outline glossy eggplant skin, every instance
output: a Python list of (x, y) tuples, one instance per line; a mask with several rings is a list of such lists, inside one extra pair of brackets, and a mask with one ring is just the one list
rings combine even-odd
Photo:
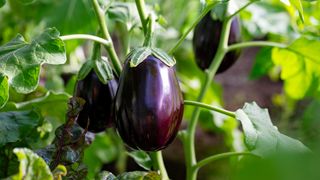
[(136, 67), (132, 68), (128, 63), (129, 59), (127, 59), (122, 73), (120, 77), (118, 90), (116, 95), (115, 106), (115, 125), (119, 134), (125, 143), (132, 148), (147, 151), (156, 151), (167, 147), (175, 138), (179, 129), (183, 115), (184, 105), (182, 94), (173, 67), (169, 67), (154, 56), (150, 55), (140, 64)]
[(77, 123), (83, 128), (86, 128), (89, 120), (88, 131), (95, 133), (104, 131), (108, 127), (112, 126), (114, 100), (118, 85), (118, 81), (116, 79), (110, 80), (107, 84), (103, 84), (98, 78), (94, 71), (91, 71), (84, 79), (77, 82), (76, 87), (75, 96), (83, 98), (86, 102), (84, 106), (77, 119)]
[[(194, 32), (193, 41), (193, 47), (195, 55), (196, 62), (199, 67), (203, 70), (208, 69), (217, 51), (221, 34), (222, 28), (222, 21), (218, 20), (213, 20), (211, 16), (210, 12), (205, 15), (203, 19), (199, 22), (195, 28)], [(217, 74), (225, 71), (233, 65), (240, 55), (240, 50), (235, 50), (237, 51), (232, 51), (227, 53), (217, 71)], [(238, 18), (234, 18), (231, 24), (230, 33), (228, 41), (228, 44), (232, 44), (240, 42), (241, 36), (240, 26)]]

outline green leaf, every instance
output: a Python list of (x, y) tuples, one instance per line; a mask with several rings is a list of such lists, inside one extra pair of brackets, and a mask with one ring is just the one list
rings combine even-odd
[(131, 151), (133, 152), (129, 152), (128, 155), (133, 158), (138, 165), (146, 170), (151, 170), (152, 165), (152, 161), (150, 157), (146, 152), (142, 151)]
[(9, 98), (9, 87), (8, 78), (1, 73), (0, 74), (0, 108), (1, 108), (5, 105)]
[(126, 179), (135, 180), (161, 180), (161, 179), (160, 175), (155, 172), (149, 172), (137, 171), (133, 171), (131, 172), (126, 172), (121, 174), (117, 176), (117, 179), (122, 180), (128, 180)]
[(316, 39), (309, 39), (302, 37), (294, 41), (287, 49), (282, 49), (274, 48), (272, 52), (272, 59), (275, 65), (280, 66), (282, 70), (281, 73), (281, 77), (284, 81), (284, 88), (286, 93), (292, 98), (297, 99), (301, 99), (310, 93), (318, 89), (319, 87), (318, 83), (320, 82), (320, 61), (318, 57), (320, 57), (320, 41)]
[(96, 179), (99, 180), (117, 180), (116, 176), (114, 176), (111, 172), (105, 171), (103, 171), (99, 173)]
[(105, 84), (110, 80), (114, 78), (112, 68), (107, 59), (100, 58), (94, 61), (94, 68), (95, 72), (97, 75), (100, 81), (104, 84)]
[(89, 60), (85, 62), (81, 67), (78, 73), (78, 80), (82, 80), (89, 74), (92, 69), (94, 65), (94, 62), (91, 60)]
[(6, 0), (0, 0), (0, 8), (6, 4)]
[(39, 123), (42, 119), (42, 118), (38, 113), (33, 110), (29, 110), (31, 111), (18, 111), (4, 112), (0, 113), (0, 147), (6, 144), (7, 143), (16, 142), (25, 138), (30, 134)]
[(130, 63), (130, 67), (135, 67), (137, 66), (150, 55), (152, 54), (152, 50), (150, 48), (146, 47), (140, 47), (142, 48), (138, 48), (134, 50), (133, 50), (132, 54), (129, 55), (131, 56)]
[(93, 142), (90, 146), (90, 147), (85, 150), (83, 160), (84, 164), (86, 164), (88, 168), (88, 172), (87, 176), (89, 180), (95, 177), (95, 173), (96, 175), (100, 170), (103, 164), (106, 163), (112, 162), (116, 158), (118, 153), (119, 153), (113, 141), (106, 133), (101, 133), (103, 134), (97, 134)]
[(64, 120), (67, 109), (67, 103), (70, 97), (71, 96), (65, 93), (58, 93), (50, 92), (51, 91), (47, 92), (45, 96), (28, 101), (14, 104), (16, 108), (21, 110), (30, 109), (34, 108), (34, 107), (38, 108), (43, 116), (51, 116), (58, 117), (62, 120)]
[[(35, 108), (39, 110), (43, 118), (45, 118), (43, 123), (36, 130), (41, 134), (37, 136), (44, 137), (45, 142), (43, 142), (43, 145), (39, 144), (41, 146), (45, 145), (51, 142), (54, 137), (54, 132), (56, 128), (65, 122), (65, 118), (67, 110), (67, 106), (68, 100), (70, 96), (65, 93), (54, 93), (49, 91), (42, 97), (36, 98), (29, 101), (18, 103), (9, 102), (5, 107), (0, 110), (0, 111), (4, 111), (31, 110)], [(34, 137), (34, 143), (42, 143), (38, 138), (40, 137)], [(45, 136), (49, 132), (49, 137)]]
[(135, 3), (128, 2), (122, 3), (124, 2), (115, 2), (108, 8), (107, 13), (108, 17), (112, 20), (125, 24), (127, 29), (129, 31), (141, 24), (140, 21), (139, 15), (137, 11)]
[(15, 153), (18, 158), (20, 162), (19, 169), (19, 173), (11, 177), (10, 179), (14, 180), (29, 179), (40, 179), (53, 180), (53, 177), (49, 167), (47, 165), (43, 159), (36, 154), (30, 150), (26, 148), (16, 148), (12, 151)]
[(25, 41), (23, 37), (19, 35), (15, 38), (6, 44), (0, 47), (0, 72), (8, 76), (10, 84), (17, 92), (22, 93), (29, 93), (36, 89), (39, 82), (40, 67), (43, 63), (54, 64), (61, 64), (65, 63), (66, 59), (64, 43), (59, 37), (59, 33), (56, 29), (52, 28), (47, 30), (41, 34), (29, 43)]
[(287, 49), (299, 55), (303, 56), (308, 59), (318, 64), (319, 66), (320, 62), (320, 58), (319, 60), (320, 52), (320, 40), (316, 38), (314, 39), (306, 37), (303, 36), (293, 42)]
[(249, 150), (254, 153), (263, 157), (271, 155), (275, 153), (283, 152), (300, 153), (308, 153), (311, 151), (299, 141), (280, 133), (277, 128), (272, 123), (267, 109), (262, 109), (254, 102), (252, 103), (246, 103), (243, 108), (236, 111), (236, 118), (241, 122), (244, 133), (245, 139), (245, 143)]
[(305, 141), (307, 141), (307, 142), (311, 149), (317, 149), (319, 152), (320, 148), (320, 144), (319, 143), (320, 139), (320, 135), (319, 131), (320, 127), (319, 115), (320, 109), (320, 100), (318, 99), (314, 99), (304, 110), (302, 117), (299, 120), (299, 125), (300, 123), (302, 128), (301, 128)]
[(272, 48), (270, 47), (266, 47), (266, 48), (259, 49), (261, 50), (257, 53), (255, 60), (255, 62), (250, 74), (250, 79), (257, 79), (268, 73), (268, 72), (273, 66), (274, 65), (272, 61)]
[(157, 48), (152, 48), (152, 54), (156, 57), (158, 58), (164, 63), (170, 67), (174, 66), (176, 62), (176, 60), (172, 57), (171, 57), (165, 52), (161, 49)]
[(55, 27), (63, 34), (89, 33), (95, 31), (97, 26), (97, 22), (94, 10), (90, 1), (78, 0), (62, 0), (58, 1), (54, 1), (51, 6), (51, 8), (47, 10), (43, 19), (49, 27)]
[(304, 20), (303, 9), (302, 4), (300, 0), (289, 0), (291, 4), (292, 5), (299, 11), (299, 15), (302, 22), (304, 22)]

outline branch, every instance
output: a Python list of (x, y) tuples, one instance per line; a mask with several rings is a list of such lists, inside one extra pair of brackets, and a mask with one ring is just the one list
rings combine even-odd
[(227, 51), (231, 51), (237, 49), (249, 47), (268, 46), (273, 47), (283, 48), (286, 48), (287, 46), (287, 45), (280, 43), (275, 42), (261, 41), (250, 41), (248, 42), (244, 42), (231, 45), (227, 48)]
[(211, 110), (224, 114), (231, 117), (235, 118), (235, 113), (231, 111), (226, 110), (222, 108), (216, 107), (203, 103), (202, 103), (195, 101), (185, 100), (184, 103), (186, 105), (191, 105), (200, 107)]
[(228, 153), (223, 153), (211, 156), (200, 161), (193, 167), (196, 169), (202, 168), (201, 167), (206, 165), (217, 160), (218, 160), (231, 157), (234, 156), (238, 156), (247, 155), (252, 156), (257, 158), (261, 158), (260, 157), (252, 153), (248, 152), (226, 152)]
[(110, 46), (110, 41), (104, 39), (97, 36), (86, 34), (74, 34), (70, 35), (60, 36), (60, 39), (64, 41), (71, 40), (80, 39), (91, 40), (102, 44), (106, 46)]

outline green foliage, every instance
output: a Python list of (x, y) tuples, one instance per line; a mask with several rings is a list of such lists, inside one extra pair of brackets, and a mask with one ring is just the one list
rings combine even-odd
[(277, 127), (272, 124), (269, 114), (267, 109), (262, 109), (254, 102), (252, 103), (246, 103), (243, 108), (236, 111), (236, 117), (241, 123), (244, 131), (245, 141), (246, 145), (250, 151), (256, 154), (264, 157), (267, 156), (279, 153), (283, 153), (287, 152), (292, 153), (308, 153), (311, 151), (299, 141), (282, 134), (278, 131)]
[(0, 108), (2, 108), (8, 100), (9, 98), (9, 87), (8, 78), (5, 76), (1, 74), (0, 75)]
[(40, 179), (53, 180), (53, 176), (49, 168), (43, 159), (30, 150), (26, 148), (15, 148), (14, 151), (20, 162), (19, 169), (19, 173), (9, 178), (13, 180), (28, 179)]
[(293, 6), (299, 11), (299, 15), (301, 20), (304, 21), (303, 9), (302, 4), (300, 0), (289, 0), (292, 6)]
[(5, 5), (6, 1), (7, 0), (0, 0), (0, 8)]
[(255, 63), (251, 71), (250, 76), (251, 79), (257, 79), (268, 73), (268, 72), (274, 65), (272, 61), (271, 62), (272, 56), (272, 48), (270, 47), (266, 47), (268, 48), (263, 48), (260, 50), (256, 56)]
[(100, 170), (103, 164), (112, 162), (117, 157), (118, 153), (119, 153), (115, 144), (109, 135), (105, 133), (101, 133), (103, 134), (98, 134), (95, 136), (95, 140), (93, 142), (90, 146), (90, 147), (85, 150), (84, 154), (83, 163), (87, 165), (88, 169), (88, 173), (87, 177), (90, 179), (94, 177)]
[(140, 21), (138, 13), (136, 9), (136, 5), (134, 3), (126, 2), (127, 3), (119, 2), (115, 2), (107, 9), (107, 13), (106, 13), (111, 20), (122, 23), (125, 25), (127, 30), (130, 31), (141, 24)]
[[(10, 86), (12, 86), (17, 92), (22, 93), (29, 93), (36, 89), (39, 83), (40, 67), (43, 63), (54, 64), (62, 64), (66, 62), (65, 50), (63, 41), (59, 37), (59, 32), (55, 29), (49, 29), (37, 37), (30, 43), (26, 42), (23, 37), (19, 35), (15, 38), (6, 44), (0, 47), (0, 72), (7, 76), (8, 76)], [(6, 97), (1, 97), (4, 99)]]
[(97, 27), (97, 23), (95, 15), (92, 7), (92, 3), (90, 1), (68, 0), (62, 0), (57, 2), (53, 1), (49, 1), (51, 5), (50, 9), (48, 9), (45, 15), (44, 19), (48, 27), (55, 27), (63, 34), (71, 34), (82, 33), (86, 32), (87, 33), (95, 31), (95, 27)]
[[(1, 111), (5, 112), (10, 111), (30, 111), (33, 109), (37, 109), (41, 115), (44, 119), (43, 123), (40, 123), (36, 131), (32, 132), (34, 140), (33, 145), (40, 146), (46, 145), (51, 142), (54, 136), (54, 130), (64, 122), (65, 122), (65, 116), (67, 109), (67, 103), (70, 96), (64, 93), (58, 93), (48, 92), (42, 97), (36, 98), (31, 100), (18, 103), (9, 102)], [(39, 141), (39, 137), (44, 141)]]
[(11, 143), (24, 140), (30, 136), (36, 128), (41, 122), (42, 118), (38, 112), (31, 110), (29, 111), (18, 111), (4, 112), (0, 113), (0, 147), (3, 146), (8, 143)]
[(301, 99), (313, 91), (319, 86), (320, 78), (320, 62), (318, 57), (320, 56), (320, 41), (316, 39), (309, 39), (305, 37), (301, 37), (293, 42), (288, 48), (284, 49), (273, 49), (272, 54), (272, 59), (275, 65), (280, 66), (282, 70), (281, 73), (281, 79), (285, 80), (284, 88), (287, 94), (291, 97), (295, 99)]
[(128, 153), (130, 157), (132, 157), (138, 165), (146, 170), (151, 170), (152, 164), (153, 166), (152, 161), (150, 157), (146, 152), (142, 151), (133, 151)]
[(160, 175), (155, 172), (148, 172), (138, 171), (134, 171), (132, 172), (126, 172), (122, 174), (121, 174), (115, 179), (120, 180), (125, 180), (129, 179), (134, 180), (161, 180), (161, 179)]

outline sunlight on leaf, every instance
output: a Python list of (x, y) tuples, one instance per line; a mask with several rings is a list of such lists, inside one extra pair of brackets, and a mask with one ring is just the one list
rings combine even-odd
[(241, 122), (245, 137), (245, 142), (249, 150), (254, 153), (263, 157), (271, 155), (275, 153), (285, 152), (296, 153), (308, 153), (311, 151), (299, 141), (282, 134), (278, 131), (277, 127), (272, 124), (268, 110), (260, 108), (255, 102), (251, 103), (246, 103), (243, 108), (236, 111), (236, 118)]
[(53, 180), (53, 177), (49, 167), (47, 165), (44, 160), (32, 151), (26, 148), (16, 148), (13, 150), (20, 162), (19, 169), (19, 173), (11, 177), (10, 179), (14, 180), (29, 179), (40, 179)]
[(59, 37), (59, 33), (55, 28), (50, 28), (38, 36), (30, 42), (26, 42), (24, 38), (20, 34), (15, 38), (6, 44), (0, 46), (0, 72), (7, 76), (8, 76), (10, 84), (17, 92), (22, 93), (29, 93), (36, 89), (38, 85), (39, 81), (40, 66), (44, 63), (53, 64), (62, 64), (66, 62), (65, 48), (63, 41)]
[(0, 72), (0, 108), (1, 108), (5, 105), (9, 98), (9, 88), (8, 79), (5, 75), (4, 77)]

